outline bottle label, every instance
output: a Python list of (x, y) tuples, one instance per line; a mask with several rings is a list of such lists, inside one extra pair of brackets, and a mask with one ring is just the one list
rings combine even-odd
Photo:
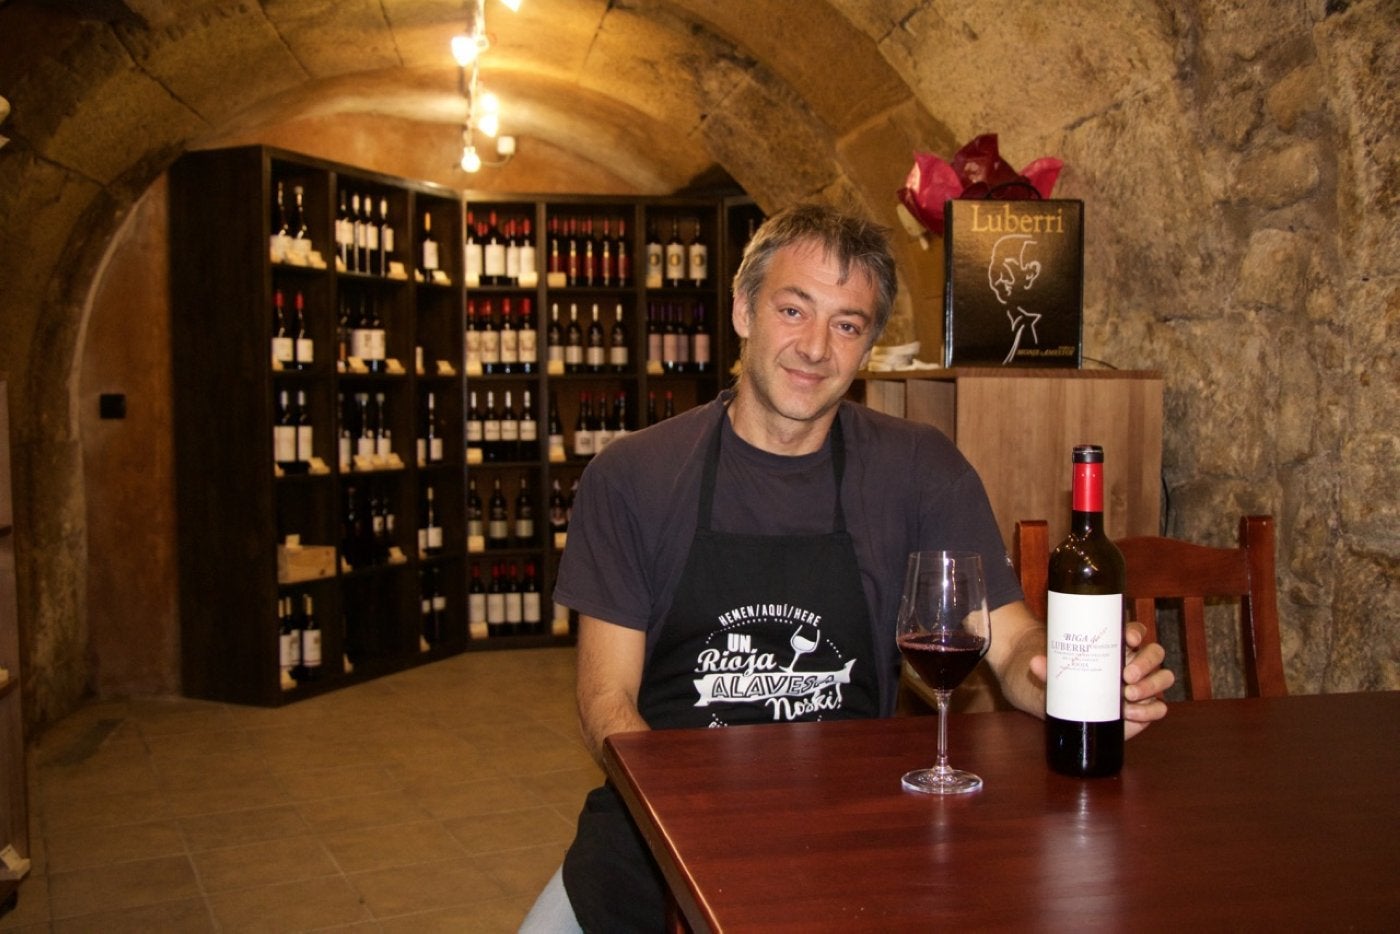
[(523, 604), (522, 595), (513, 592), (507, 594), (505, 600), (505, 623), (513, 625), (517, 625), (523, 622)]
[(425, 529), (425, 540), (426, 548), (432, 550), (442, 549), (443, 541), (442, 527), (438, 526), (430, 526)]
[(273, 337), (272, 342), (272, 356), (274, 361), (287, 365), (291, 364), (294, 360), (294, 340), (290, 337)]
[(294, 669), (300, 662), (300, 633), (295, 630), (280, 634), (280, 667), (286, 670)]
[(304, 337), (296, 339), (295, 346), (295, 350), (296, 362), (300, 364), (312, 364), (314, 361), (314, 344), (312, 339)]
[(537, 592), (526, 592), (523, 596), (523, 623), (534, 624), (541, 622), (542, 618), (541, 595)]
[(424, 269), (430, 271), (436, 271), (439, 267), (438, 246), (436, 242), (429, 240), (422, 243), (423, 265)]
[(295, 426), (279, 426), (274, 426), (274, 460), (280, 463), (290, 463), (296, 460), (297, 435)]
[(301, 425), (296, 428), (295, 436), (296, 456), (296, 461), (309, 462), (313, 455), (313, 428), (309, 425)]
[(1078, 722), (1106, 722), (1121, 719), (1123, 654), (1122, 641), (1122, 621), (1123, 603), (1121, 595), (1081, 595), (1049, 591), (1047, 608), (1047, 714), (1060, 719)]
[(321, 631), (317, 629), (308, 629), (303, 631), (302, 648), (302, 663), (308, 667), (320, 667), (322, 662), (321, 641)]
[(470, 623), (484, 623), (486, 620), (486, 595), (482, 593), (474, 593), (469, 595), (468, 602), (468, 618)]
[(442, 460), (444, 455), (443, 442), (441, 438), (433, 437), (428, 443), (428, 458), (429, 462), (438, 462)]
[(489, 277), (505, 277), (507, 273), (506, 251), (503, 244), (487, 244), (484, 249), (483, 264), (483, 273)]

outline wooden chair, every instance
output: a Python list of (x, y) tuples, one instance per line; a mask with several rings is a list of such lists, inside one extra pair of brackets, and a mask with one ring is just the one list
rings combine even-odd
[[(1157, 536), (1133, 537), (1115, 541), (1124, 557), (1127, 571), (1126, 596), (1130, 617), (1147, 627), (1148, 642), (1156, 639), (1156, 600), (1181, 601), (1184, 648), (1190, 699), (1210, 699), (1211, 693), (1204, 614), (1205, 602), (1213, 598), (1239, 599), (1247, 695), (1276, 697), (1288, 694), (1282, 664), (1277, 608), (1275, 568), (1275, 533), (1271, 516), (1245, 516), (1239, 521), (1239, 548), (1215, 548)], [(1049, 544), (1047, 525), (1043, 520), (1018, 521), (1013, 551), (1027, 605), (1040, 620), (1046, 613)]]

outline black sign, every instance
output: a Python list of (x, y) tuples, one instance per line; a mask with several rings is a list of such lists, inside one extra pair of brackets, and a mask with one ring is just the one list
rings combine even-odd
[(992, 365), (1031, 367), (1079, 367), (1082, 350), (1083, 204), (1080, 200), (998, 201), (948, 200), (945, 210), (945, 366)]

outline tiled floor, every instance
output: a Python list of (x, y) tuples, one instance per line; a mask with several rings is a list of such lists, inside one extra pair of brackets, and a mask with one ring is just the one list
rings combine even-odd
[(361, 931), (365, 932), (514, 931), (542, 885), (558, 865), (583, 798), (602, 778), (579, 739), (574, 710), (572, 648), (472, 653), (277, 709), (259, 709), (175, 698), (93, 703), (45, 731), (30, 750), (32, 863), (15, 911), (0, 919), (0, 932)]

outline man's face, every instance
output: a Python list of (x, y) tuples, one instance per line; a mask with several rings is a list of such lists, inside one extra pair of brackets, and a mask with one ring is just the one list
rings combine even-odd
[(839, 264), (817, 243), (790, 244), (774, 254), (753, 308), (742, 295), (735, 295), (732, 320), (737, 333), (747, 340), (743, 353), (743, 387), (750, 390), (757, 409), (751, 413), (779, 431), (800, 430), (800, 423), (819, 422), (824, 432), (823, 416), (830, 415), (869, 356), (877, 291), (867, 274), (853, 267), (847, 281), (841, 282)]

